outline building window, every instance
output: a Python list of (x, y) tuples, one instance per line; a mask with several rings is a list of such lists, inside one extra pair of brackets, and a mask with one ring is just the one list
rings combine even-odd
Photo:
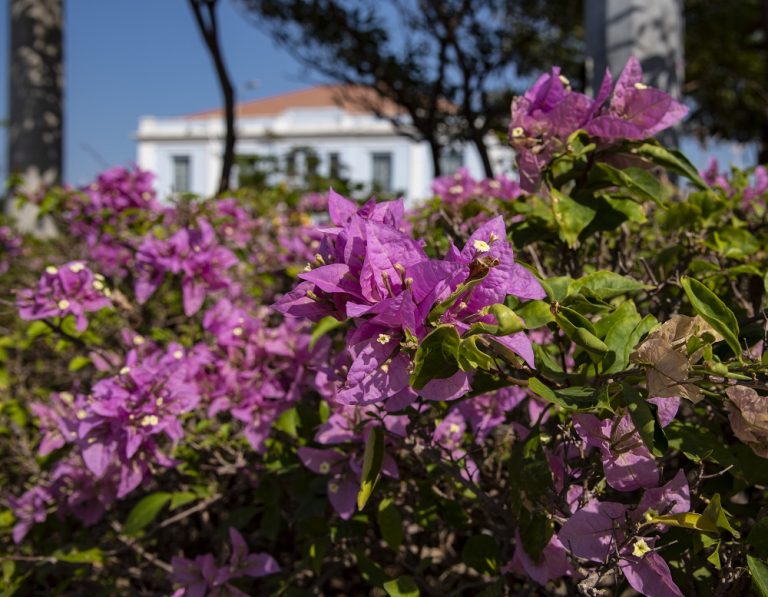
[(388, 193), (392, 191), (392, 153), (372, 153), (372, 187), (377, 191)]
[(441, 171), (443, 175), (449, 175), (453, 174), (463, 166), (464, 166), (463, 151), (457, 148), (450, 147), (444, 149), (441, 154), (440, 159)]
[(296, 154), (293, 150), (292, 152), (286, 155), (285, 160), (285, 169), (286, 175), (290, 178), (296, 177), (298, 172)]
[(173, 191), (179, 193), (191, 192), (191, 161), (190, 156), (185, 155), (183, 156), (173, 156), (172, 160), (173, 162)]
[(329, 165), (329, 170), (328, 174), (330, 178), (336, 179), (340, 178), (341, 172), (341, 164), (340, 157), (339, 153), (329, 153), (328, 159)]

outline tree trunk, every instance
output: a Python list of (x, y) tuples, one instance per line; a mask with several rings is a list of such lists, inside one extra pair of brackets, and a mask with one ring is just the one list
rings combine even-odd
[[(234, 163), (236, 138), (235, 133), (235, 93), (224, 61), (219, 39), (216, 11), (217, 0), (189, 0), (196, 21), (200, 32), (212, 58), (224, 101), (225, 119), (225, 138), (220, 181), (218, 189), (219, 194), (227, 192), (230, 188), (230, 182), (231, 174)], [(202, 10), (203, 5), (207, 11), (205, 16)]]
[(481, 160), (486, 178), (493, 178), (494, 174), (487, 147), (482, 133), (473, 136), (473, 142), (477, 150)]
[[(758, 164), (768, 164), (768, 107), (765, 107), (763, 113), (763, 122), (761, 128), (761, 134), (760, 145), (758, 155)], [(764, 54), (763, 61), (766, 66), (764, 74), (766, 78), (764, 81), (768, 81), (768, 0), (763, 0), (762, 7), (763, 34), (764, 44)]]
[(436, 178), (442, 175), (441, 157), (442, 149), (439, 143), (434, 139), (427, 139), (429, 144), (432, 161), (433, 169), (433, 178)]
[[(63, 53), (62, 47), (63, 27), (62, 18), (63, 0), (9, 0), (9, 28), (10, 38), (9, 71), (10, 80), (8, 142), (8, 175), (23, 177), (17, 189), (27, 193), (35, 193), (47, 186), (61, 184), (62, 177)], [(29, 229), (35, 215), (28, 212), (13, 214), (20, 219), (21, 226)]]

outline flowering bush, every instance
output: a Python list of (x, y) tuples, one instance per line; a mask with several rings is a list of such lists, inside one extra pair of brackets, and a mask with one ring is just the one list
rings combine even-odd
[(5, 594), (173, 594), (178, 596), (276, 594), (618, 594), (628, 587), (650, 597), (727, 594), (768, 593), (768, 474), (767, 363), (765, 171), (720, 173), (715, 165), (699, 174), (683, 155), (650, 138), (683, 118), (685, 107), (643, 84), (639, 64), (632, 59), (616, 82), (607, 74), (595, 100), (572, 90), (556, 68), (513, 102), (510, 141), (517, 151), (520, 185), (505, 177), (475, 182), (465, 170), (434, 182), (435, 198), (410, 212), (402, 200), (358, 203), (332, 191), (297, 202), (314, 216), (277, 206), (265, 214), (261, 195), (161, 203), (153, 194), (149, 172), (111, 169), (85, 189), (50, 192), (41, 203), (62, 230), (62, 238), (23, 239), (7, 226), (0, 227), (4, 334), (0, 342), (0, 533)]

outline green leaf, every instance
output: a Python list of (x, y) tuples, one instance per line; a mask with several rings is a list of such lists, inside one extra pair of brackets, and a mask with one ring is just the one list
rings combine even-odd
[(741, 535), (731, 525), (724, 509), (722, 508), (720, 494), (714, 494), (702, 515), (707, 518), (718, 528), (730, 532), (737, 540)]
[(522, 319), (510, 308), (503, 304), (494, 304), (490, 306), (489, 310), (498, 323), (498, 328), (495, 335), (504, 336), (519, 332), (525, 329), (525, 325)]
[(747, 561), (749, 570), (752, 577), (754, 587), (761, 597), (768, 597), (768, 566), (762, 561), (747, 554)]
[(554, 188), (551, 188), (552, 211), (559, 230), (559, 235), (562, 240), (567, 243), (570, 248), (575, 248), (578, 244), (578, 235), (588, 226), (595, 216), (596, 212), (593, 208), (578, 202)]
[(414, 580), (409, 576), (402, 576), (384, 583), (384, 589), (390, 597), (418, 597), (419, 593), (419, 588)]
[(694, 185), (703, 190), (710, 188), (699, 174), (695, 166), (680, 152), (676, 150), (670, 150), (665, 148), (655, 141), (648, 141), (634, 148), (632, 152), (647, 159), (671, 172), (681, 175), (689, 179)]
[(458, 361), (460, 368), (465, 371), (474, 371), (479, 369), (490, 370), (495, 369), (495, 362), (494, 358), (484, 352), (477, 346), (478, 336), (469, 336), (468, 338), (462, 339), (459, 346)]
[(34, 321), (28, 326), (26, 330), (26, 334), (27, 338), (32, 339), (40, 336), (49, 335), (52, 333), (52, 329), (43, 321), (37, 320), (39, 321)]
[(413, 370), (410, 377), (410, 385), (416, 390), (421, 390), (430, 380), (452, 377), (459, 369), (458, 359), (459, 353), (460, 337), (455, 327), (448, 325), (442, 325), (430, 332), (422, 341), (418, 348), (414, 357)]
[(556, 390), (551, 389), (537, 378), (530, 378), (528, 381), (528, 386), (531, 391), (546, 401), (559, 406), (568, 410), (585, 410), (593, 408), (597, 403), (597, 398), (594, 388), (577, 386)]
[(554, 532), (554, 526), (551, 520), (541, 511), (530, 512), (522, 510), (519, 531), (523, 549), (530, 558), (535, 562), (540, 562), (543, 550), (548, 544)]
[(737, 358), (741, 359), (741, 349), (738, 338), (739, 328), (735, 315), (714, 293), (701, 283), (694, 279), (684, 276), (680, 279), (684, 290), (695, 311), (699, 315), (717, 331), (721, 334)]
[(312, 349), (320, 338), (326, 334), (346, 323), (332, 316), (325, 316), (315, 325), (310, 338), (309, 348)]
[(52, 554), (57, 560), (70, 563), (81, 564), (97, 564), (99, 565), (103, 563), (103, 555), (101, 549), (95, 547), (81, 551), (76, 548), (74, 548), (67, 552), (61, 550), (57, 550)]
[(398, 510), (390, 498), (385, 498), (380, 502), (377, 516), (377, 520), (382, 536), (388, 545), (393, 551), (397, 551), (401, 544), (403, 539), (403, 529), (402, 520)]
[(294, 438), (298, 437), (298, 427), (300, 423), (300, 417), (297, 409), (294, 407), (283, 412), (274, 424), (274, 428), (281, 431)]
[(361, 478), (361, 483), (357, 498), (358, 509), (362, 510), (368, 501), (379, 478), (383, 460), (384, 450), (384, 434), (381, 426), (376, 426), (371, 428), (365, 445)]
[(595, 361), (599, 361), (608, 353), (609, 349), (607, 345), (594, 334), (594, 328), (591, 323), (579, 313), (567, 307), (561, 307), (555, 315), (555, 321), (569, 339), (579, 346), (585, 349)]
[(664, 432), (655, 415), (651, 404), (647, 402), (637, 389), (631, 386), (625, 385), (623, 389), (622, 397), (622, 401), (629, 411), (630, 416), (641, 438), (651, 452), (658, 457), (662, 457), (668, 445)]
[(154, 521), (164, 507), (171, 499), (172, 495), (167, 492), (156, 492), (145, 497), (138, 502), (131, 511), (123, 528), (123, 532), (128, 535), (136, 535)]
[(629, 356), (639, 340), (639, 334), (635, 333), (642, 320), (633, 303), (628, 301), (615, 311), (623, 315), (610, 327), (605, 335), (605, 342), (609, 349), (614, 354), (614, 359), (605, 370), (606, 373), (612, 373), (624, 370), (629, 362)]
[(583, 290), (589, 291), (589, 293), (603, 300), (609, 300), (618, 296), (640, 290), (646, 289), (650, 287), (629, 277), (620, 275), (613, 272), (601, 270), (582, 277), (574, 281), (569, 290), (569, 294), (574, 294)]
[(500, 549), (495, 539), (489, 535), (482, 534), (470, 537), (465, 544), (462, 550), (462, 561), (467, 565), (474, 569), (481, 574), (493, 574), (499, 569)]
[(663, 207), (661, 184), (656, 177), (648, 171), (641, 168), (632, 167), (621, 170), (604, 163), (598, 163), (593, 166), (593, 176), (598, 175), (611, 184), (623, 189), (634, 198), (640, 201), (651, 201)]
[(719, 533), (719, 530), (715, 524), (705, 516), (697, 513), (688, 512), (669, 515), (653, 516), (648, 516), (648, 522), (656, 524), (660, 524), (711, 533)]
[(550, 304), (541, 300), (530, 300), (515, 311), (524, 320), (526, 329), (537, 329), (555, 320), (552, 314)]
[(69, 372), (76, 372), (83, 368), (91, 363), (90, 357), (79, 355), (74, 357), (69, 361), (68, 368)]
[(8, 529), (15, 524), (16, 519), (11, 509), (8, 509), (0, 511), (0, 529)]
[(389, 597), (418, 597), (420, 594), (418, 587), (412, 577), (408, 576), (400, 576), (402, 577), (383, 583), (383, 587)]
[(765, 516), (757, 521), (746, 538), (746, 542), (760, 558), (768, 558), (768, 516)]
[(629, 221), (637, 223), (645, 223), (647, 219), (644, 206), (630, 199), (619, 198), (614, 196), (603, 196), (603, 200), (609, 205), (611, 209), (624, 215)]
[(188, 504), (198, 499), (198, 494), (191, 492), (174, 492), (171, 497), (169, 509), (174, 510), (178, 508)]
[(363, 578), (370, 584), (381, 588), (388, 578), (383, 569), (375, 562), (366, 556), (361, 549), (356, 549), (352, 551), (356, 558), (357, 566), (360, 571)]

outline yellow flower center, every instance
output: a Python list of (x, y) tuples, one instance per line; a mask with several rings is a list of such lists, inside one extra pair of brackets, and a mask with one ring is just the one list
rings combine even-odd
[(70, 303), (67, 299), (63, 299), (59, 301), (58, 300), (57, 306), (59, 310), (65, 310), (70, 307)]

